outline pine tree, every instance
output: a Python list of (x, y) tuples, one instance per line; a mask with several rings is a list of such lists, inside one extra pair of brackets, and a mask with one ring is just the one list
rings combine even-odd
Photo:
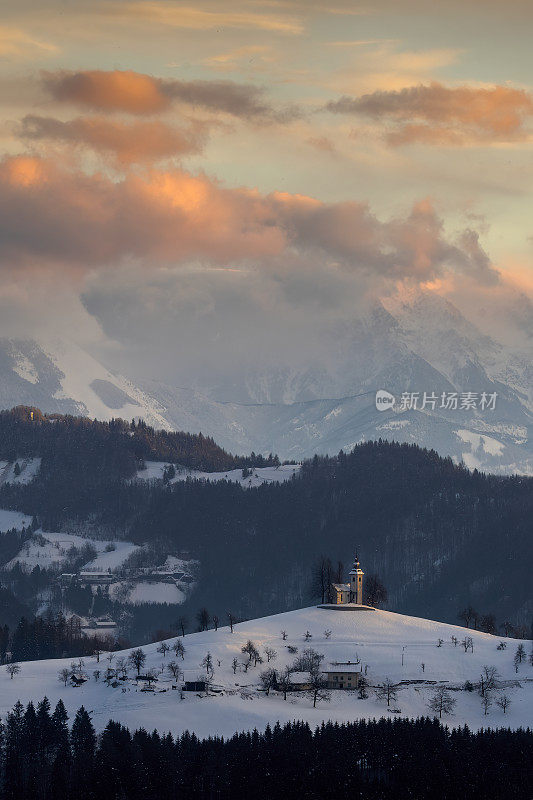
[(77, 712), (72, 726), (71, 737), (72, 760), (71, 785), (73, 794), (81, 800), (85, 800), (91, 796), (91, 789), (92, 771), (94, 767), (96, 740), (95, 732), (88, 713), (82, 705)]

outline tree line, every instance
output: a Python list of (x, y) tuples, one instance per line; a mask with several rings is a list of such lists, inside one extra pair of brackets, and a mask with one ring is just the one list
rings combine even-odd
[(7, 624), (0, 628), (0, 663), (8, 661), (17, 662), (92, 655), (97, 651), (121, 649), (129, 645), (123, 640), (108, 637), (88, 636), (82, 635), (79, 617), (72, 616), (68, 619), (60, 612), (54, 616), (50, 614), (44, 617), (39, 616), (29, 619), (23, 617), (12, 631)]
[(299, 721), (236, 734), (226, 739), (216, 736), (203, 740), (188, 732), (176, 737), (140, 728), (132, 732), (118, 722), (110, 721), (100, 735), (96, 733), (90, 714), (83, 706), (77, 711), (70, 727), (64, 704), (60, 699), (53, 712), (46, 697), (36, 706), (17, 702), (2, 726), (0, 754), (1, 797), (9, 800), (157, 800), (161, 797), (207, 799), (243, 797), (243, 786), (247, 797), (285, 798), (289, 796), (318, 799), (341, 796), (394, 800), (401, 798), (451, 800), (464, 792), (491, 800), (524, 800), (533, 794), (533, 733), (529, 730), (489, 729), (473, 732), (466, 727), (451, 730), (428, 718), (361, 721), (342, 724), (327, 722), (312, 730), (307, 723)]

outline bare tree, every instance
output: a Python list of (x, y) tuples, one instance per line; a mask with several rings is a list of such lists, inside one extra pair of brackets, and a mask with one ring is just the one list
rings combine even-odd
[(396, 701), (399, 688), (396, 683), (395, 685), (391, 679), (387, 678), (384, 682), (376, 687), (375, 690), (376, 695), (379, 700), (387, 700), (387, 705), (389, 708), (391, 700)]
[(100, 656), (102, 653), (102, 651), (99, 645), (97, 645), (94, 649), (93, 654), (96, 658), (98, 664), (99, 662)]
[(275, 688), (277, 680), (277, 674), (275, 669), (269, 668), (260, 673), (260, 681), (263, 688), (267, 697), (269, 695), (270, 689)]
[(188, 619), (184, 616), (180, 616), (177, 621), (178, 628), (182, 631), (181, 632), (182, 637), (186, 636), (185, 635), (185, 630), (188, 624)]
[(284, 700), (288, 699), (287, 698), (287, 694), (290, 690), (291, 687), (290, 670), (288, 667), (278, 676), (278, 689), (283, 692)]
[(482, 696), (482, 707), (484, 711), (484, 715), (488, 715), (488, 711), (491, 705), (492, 705), (492, 701), (491, 694), (487, 692)]
[(473, 641), (472, 637), (468, 636), (462, 640), (461, 645), (463, 646), (465, 653), (470, 649), (473, 653)]
[(483, 615), (480, 619), (480, 629), (486, 633), (495, 634), (497, 629), (496, 624), (496, 619), (494, 615), (490, 613)]
[(122, 677), (126, 677), (127, 673), (127, 661), (125, 657), (121, 657), (117, 659), (116, 664), (116, 670), (121, 673)]
[(386, 588), (380, 578), (377, 574), (372, 574), (366, 577), (364, 591), (365, 603), (373, 607), (379, 607), (385, 604), (388, 598), (388, 593)]
[(202, 661), (201, 666), (205, 667), (207, 676), (213, 675), (214, 671), (213, 662), (210, 652), (208, 652)]
[(230, 632), (233, 633), (234, 623), (235, 625), (236, 620), (235, 616), (230, 612), (227, 612), (227, 614), (230, 626)]
[(498, 698), (495, 703), (502, 709), (505, 715), (507, 709), (511, 706), (511, 702), (510, 698), (503, 692)]
[(434, 712), (439, 714), (439, 718), (441, 718), (443, 713), (448, 714), (452, 713), (457, 701), (452, 696), (446, 687), (441, 686), (435, 688), (434, 692), (428, 703), (428, 707)]
[(469, 628), (474, 616), (476, 613), (474, 609), (470, 605), (458, 613), (458, 619), (464, 622), (466, 627)]
[(176, 681), (180, 678), (181, 670), (177, 662), (172, 660), (167, 664), (167, 669)]
[(482, 697), (487, 693), (489, 693), (498, 688), (498, 679), (501, 677), (496, 667), (484, 665), (482, 671), (479, 692)]
[(141, 667), (144, 666), (146, 659), (146, 655), (141, 648), (137, 648), (130, 653), (128, 659), (137, 670), (137, 675), (139, 675)]
[(308, 691), (311, 695), (313, 699), (313, 707), (316, 708), (317, 701), (324, 701), (328, 702), (331, 698), (331, 694), (327, 687), (327, 681), (319, 670), (320, 669), (315, 669), (310, 672), (310, 687)]
[(98, 682), (101, 673), (99, 669), (97, 669), (93, 671), (93, 675), (95, 682)]
[(19, 664), (15, 663), (10, 663), (6, 666), (6, 670), (10, 676), (10, 679), (13, 679), (13, 677), (21, 672), (21, 668)]
[(218, 615), (214, 614), (212, 618), (214, 627), (216, 632), (218, 630), (219, 620), (219, 619)]
[(318, 670), (323, 659), (324, 659), (324, 655), (309, 647), (310, 648), (305, 648), (295, 661), (292, 669), (295, 671), (306, 671), (310, 672)]
[(330, 559), (323, 556), (321, 556), (314, 566), (312, 574), (311, 591), (313, 597), (321, 597), (321, 603), (325, 603), (328, 598), (329, 587), (332, 582), (332, 568)]
[(518, 646), (514, 656), (513, 661), (515, 669), (515, 672), (518, 672), (518, 667), (526, 657), (526, 654), (524, 646), (521, 642)]
[(183, 661), (185, 652), (185, 648), (181, 639), (177, 639), (174, 643), (172, 647), (173, 652), (177, 655), (175, 656), (180, 656)]
[(271, 660), (275, 660), (277, 656), (277, 651), (273, 648), (268, 645), (264, 647), (264, 651), (267, 658), (267, 662), (268, 664)]
[(309, 641), (312, 637), (312, 634), (307, 630), (303, 637), (305, 641)]
[(110, 664), (111, 664), (115, 657), (115, 653), (111, 651), (110, 651), (106, 657), (109, 663)]
[(238, 667), (240, 666), (240, 662), (239, 661), (235, 656), (232, 661), (232, 665), (233, 673), (235, 676)]
[(203, 631), (208, 630), (209, 625), (210, 621), (210, 616), (208, 610), (204, 607), (199, 610), (197, 614), (197, 619), (199, 626), (199, 631)]
[(500, 624), (500, 629), (504, 632), (504, 636), (507, 638), (511, 636), (513, 631), (513, 625), (509, 620), (508, 622), (507, 620)]
[(331, 637), (332, 633), (333, 632), (329, 629), (327, 629), (324, 631), (324, 635), (326, 639), (329, 639)]
[(287, 632), (284, 630), (282, 630), (281, 633), (282, 640), (285, 641), (287, 638)]
[(259, 653), (254, 643), (250, 640), (248, 640), (245, 645), (241, 648), (241, 652), (248, 655), (249, 664), (253, 660), (255, 660)]
[(71, 672), (68, 668), (64, 668), (59, 671), (58, 675), (58, 679), (63, 682), (65, 687), (67, 687), (66, 686), (71, 674)]
[(162, 654), (164, 659), (165, 658), (167, 653), (169, 652), (171, 648), (169, 644), (167, 642), (163, 641), (163, 643), (162, 641), (157, 649), (157, 652)]

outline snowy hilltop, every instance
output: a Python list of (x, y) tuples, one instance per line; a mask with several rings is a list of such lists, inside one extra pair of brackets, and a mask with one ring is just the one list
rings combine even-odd
[[(61, 697), (70, 715), (83, 704), (97, 729), (102, 730), (111, 718), (129, 727), (178, 734), (188, 729), (202, 737), (214, 734), (228, 736), (239, 730), (263, 729), (267, 724), (300, 719), (315, 727), (324, 720), (351, 721), (358, 719), (440, 716), (430, 705), (442, 688), (449, 702), (442, 711), (442, 721), (451, 726), (468, 724), (472, 729), (507, 726), (514, 728), (529, 726), (533, 715), (533, 668), (530, 662), (531, 642), (498, 637), (465, 628), (379, 610), (337, 610), (312, 607), (254, 620), (209, 630), (112, 654), (102, 653), (79, 662), (68, 659), (20, 663), (11, 678), (9, 664), (0, 669), (0, 715), (3, 719), (17, 700), (37, 702), (46, 694), (53, 706)], [(329, 690), (324, 685), (326, 672), (358, 673), (353, 688)], [(314, 695), (308, 662), (317, 662), (323, 683), (318, 696)], [(269, 670), (276, 670), (277, 682), (268, 680)]]

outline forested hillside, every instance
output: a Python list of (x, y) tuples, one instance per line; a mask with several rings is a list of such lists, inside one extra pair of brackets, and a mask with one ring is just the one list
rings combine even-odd
[[(165, 433), (119, 421), (104, 424), (68, 417), (50, 419), (35, 412), (31, 421), (27, 409), (0, 414), (0, 457), (42, 456), (42, 467), (36, 478), (27, 484), (7, 483), (0, 487), (0, 508), (13, 508), (34, 516), (44, 530), (66, 530), (88, 524), (140, 544), (150, 543), (157, 552), (174, 553), (185, 550), (201, 563), (197, 588), (181, 610), (194, 615), (201, 604), (220, 616), (229, 611), (246, 618), (304, 605), (313, 599), (312, 582), (313, 565), (322, 554), (347, 567), (357, 546), (365, 573), (378, 573), (388, 588), (390, 609), (455, 621), (458, 610), (469, 603), (485, 614), (495, 614), (498, 620), (529, 625), (533, 611), (529, 570), (532, 554), (533, 480), (521, 477), (503, 478), (472, 472), (417, 446), (383, 442), (367, 443), (333, 458), (316, 457), (303, 465), (299, 477), (286, 482), (245, 489), (233, 483), (189, 480), (173, 484), (131, 481), (134, 470), (146, 456), (216, 470), (266, 463), (261, 457), (233, 458), (205, 437)], [(168, 623), (177, 613), (170, 611), (163, 615)]]
[(247, 464), (247, 459), (234, 457), (215, 444), (212, 438), (197, 434), (179, 432), (157, 431), (140, 421), (130, 423), (120, 419), (103, 422), (82, 417), (55, 414), (45, 415), (35, 408), (20, 406), (8, 411), (0, 411), (0, 458), (8, 461), (31, 456), (42, 457), (46, 468), (63, 473), (89, 474), (103, 470), (111, 477), (131, 477), (145, 459), (165, 460), (179, 463), (191, 468), (211, 471), (231, 469)]

